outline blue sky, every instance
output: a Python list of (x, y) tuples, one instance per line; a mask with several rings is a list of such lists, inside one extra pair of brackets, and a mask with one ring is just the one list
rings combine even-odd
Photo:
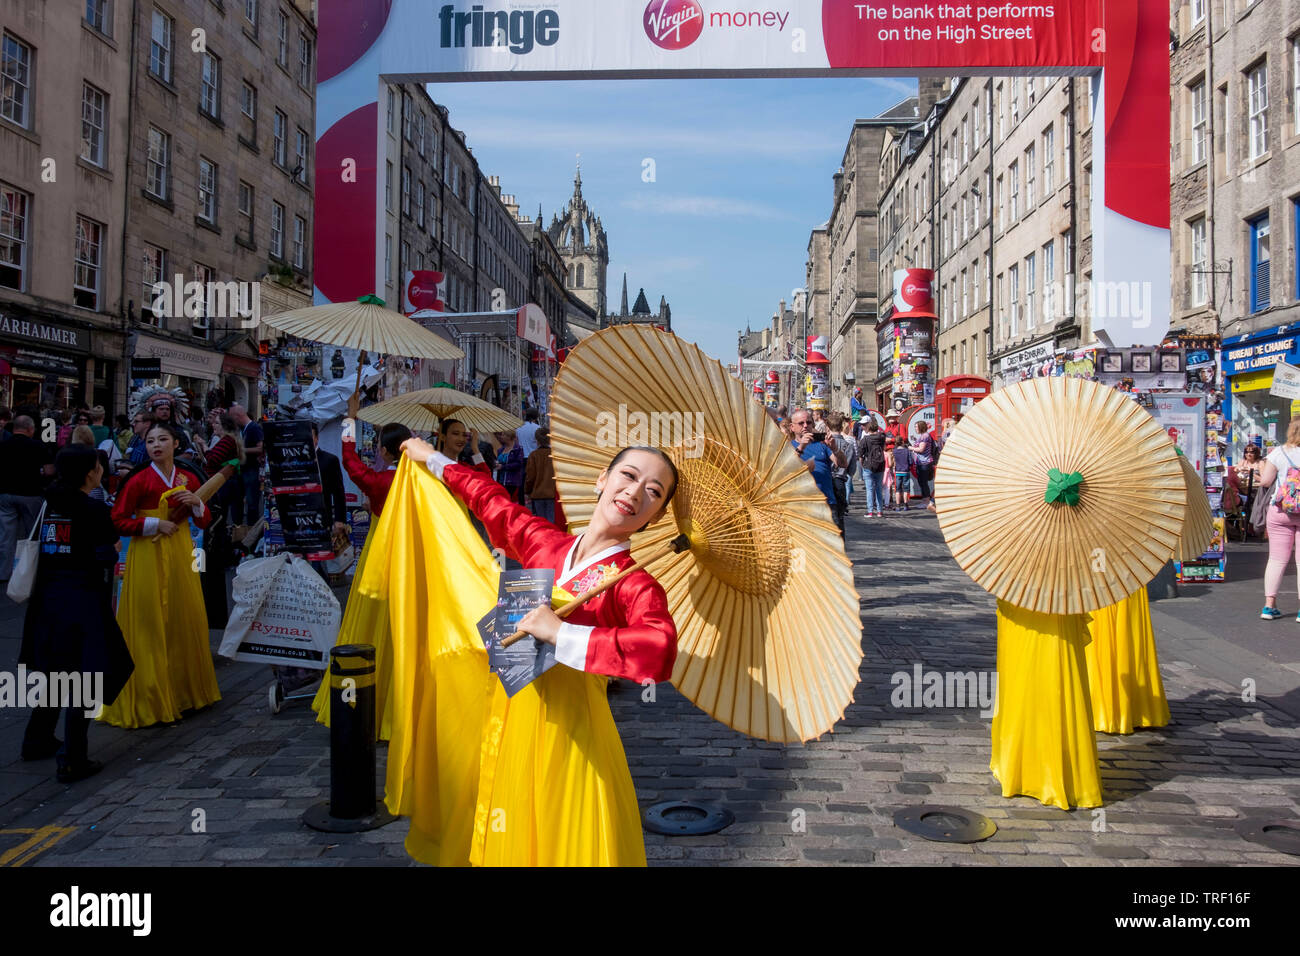
[[(725, 363), (736, 357), (736, 331), (768, 323), (780, 300), (802, 285), (809, 231), (829, 218), (832, 185), (854, 118), (874, 116), (916, 91), (915, 79), (699, 80), (430, 84), (430, 96), (450, 109), (452, 125), (463, 131), (485, 175), (500, 175), (503, 192), (514, 194), (526, 215), (535, 216), (540, 202), (548, 225), (571, 195), (576, 153), (581, 153), (584, 196), (603, 221), (610, 245), (609, 308), (617, 311), (623, 272), (628, 274), (630, 302), (643, 286), (653, 309), (664, 294), (672, 307), (674, 331)], [(655, 160), (655, 182), (642, 181), (644, 160)]]

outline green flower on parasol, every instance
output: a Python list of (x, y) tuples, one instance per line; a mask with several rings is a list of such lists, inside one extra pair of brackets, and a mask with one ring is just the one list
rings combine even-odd
[(1048, 474), (1048, 481), (1044, 499), (1046, 503), (1062, 502), (1071, 506), (1077, 505), (1080, 497), (1080, 487), (1084, 478), (1080, 472), (1066, 474), (1053, 467)]

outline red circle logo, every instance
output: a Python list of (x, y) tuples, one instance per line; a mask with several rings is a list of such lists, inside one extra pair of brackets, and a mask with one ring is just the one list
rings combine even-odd
[(643, 15), (643, 25), (649, 39), (659, 47), (669, 50), (680, 50), (695, 42), (703, 31), (703, 10), (697, 0), (650, 0)]
[(910, 276), (903, 282), (901, 290), (903, 300), (914, 309), (929, 301), (930, 297), (930, 283)]

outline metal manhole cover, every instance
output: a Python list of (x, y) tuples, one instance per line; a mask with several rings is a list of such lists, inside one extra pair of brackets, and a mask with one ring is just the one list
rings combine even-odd
[(1246, 820), (1236, 824), (1235, 830), (1242, 838), (1286, 854), (1300, 856), (1300, 824), (1289, 821), (1270, 821)]
[(961, 843), (972, 843), (988, 839), (997, 831), (996, 826), (991, 820), (976, 812), (952, 806), (923, 805), (899, 810), (893, 815), (895, 824), (906, 831), (934, 842)]
[(646, 829), (662, 835), (704, 835), (718, 832), (734, 822), (734, 815), (724, 808), (685, 801), (668, 801), (651, 806), (645, 812), (643, 818)]
[(228, 758), (270, 756), (279, 752), (281, 745), (274, 741), (252, 741), (237, 745), (226, 754)]

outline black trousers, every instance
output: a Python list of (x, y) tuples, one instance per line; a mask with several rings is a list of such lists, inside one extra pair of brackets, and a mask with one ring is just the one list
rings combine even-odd
[(64, 741), (57, 754), (58, 764), (62, 766), (75, 766), (86, 762), (88, 751), (88, 730), (90, 722), (82, 707), (35, 707), (33, 711), (24, 734), (23, 747), (24, 753), (43, 747), (54, 737), (61, 709), (65, 712)]
[(843, 537), (845, 529), (845, 517), (848, 505), (847, 490), (847, 479), (843, 477), (833, 477), (832, 482), (835, 502), (832, 508), (833, 519)]

